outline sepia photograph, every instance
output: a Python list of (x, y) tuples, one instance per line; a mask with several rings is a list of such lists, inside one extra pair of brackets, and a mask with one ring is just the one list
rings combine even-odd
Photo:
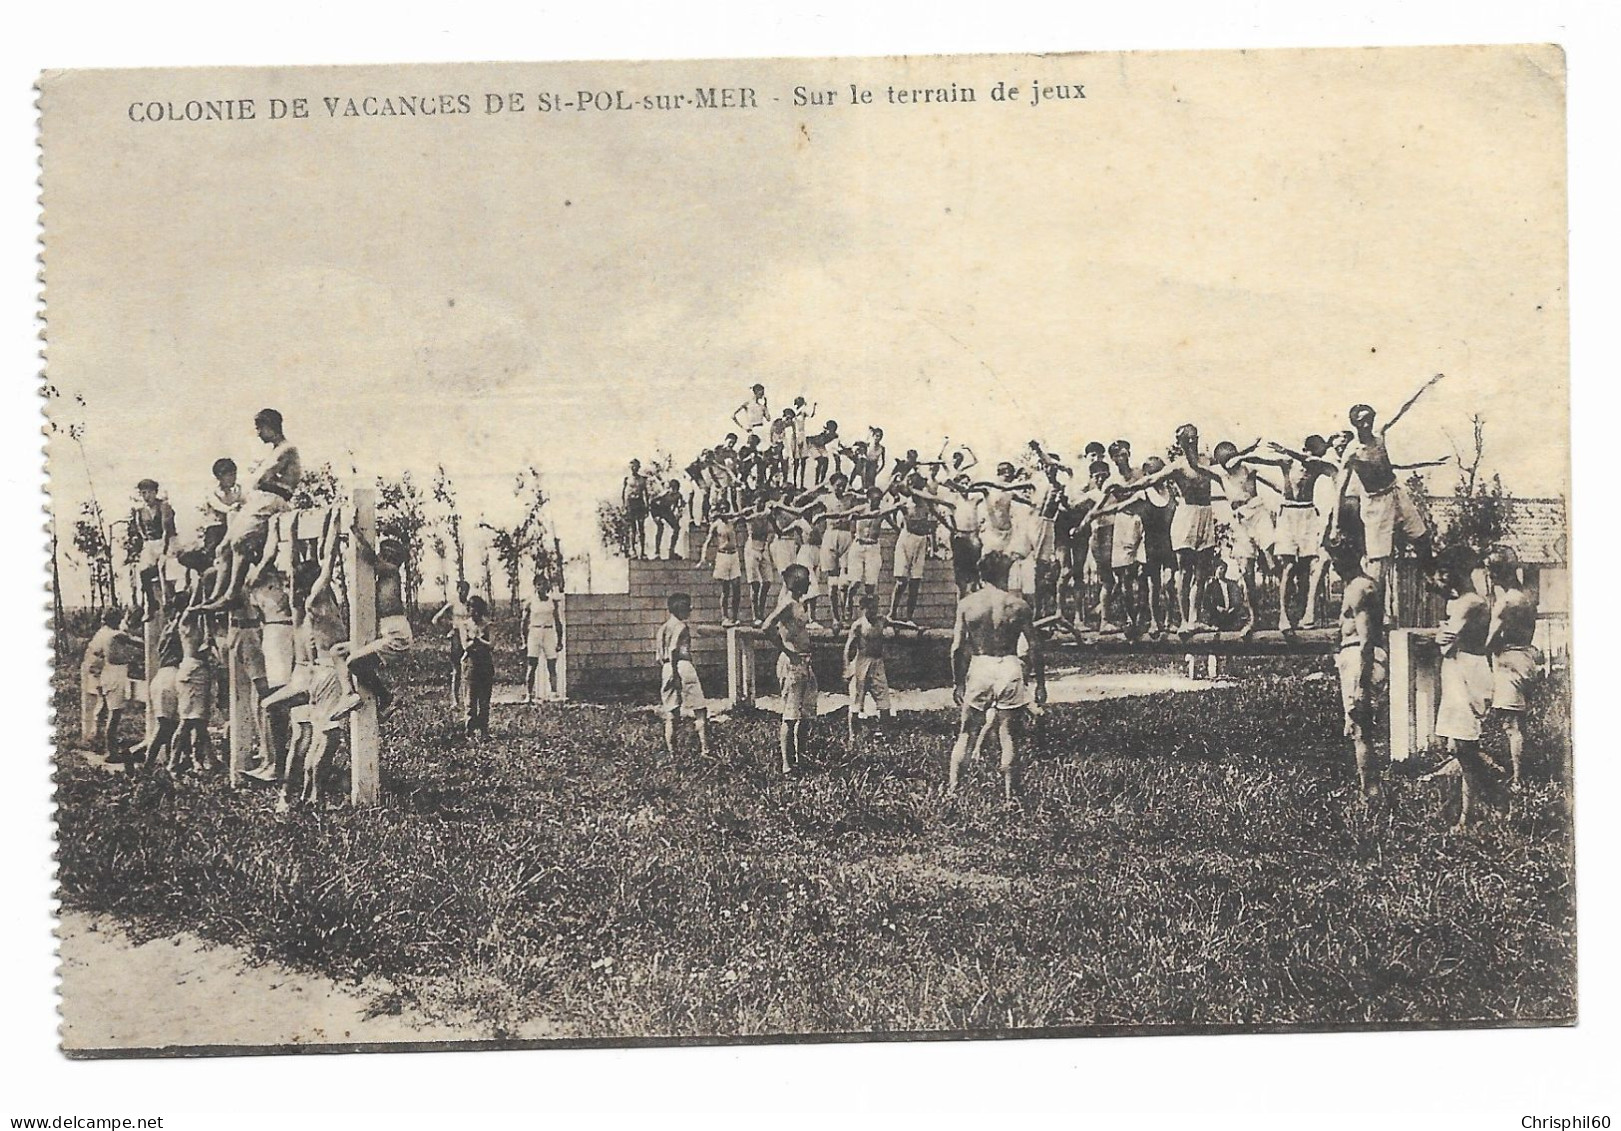
[(1576, 1024), (1565, 55), (1556, 45), (45, 71), (38, 87), (61, 1051), (73, 1058), (634, 1045), (1541, 1027)]

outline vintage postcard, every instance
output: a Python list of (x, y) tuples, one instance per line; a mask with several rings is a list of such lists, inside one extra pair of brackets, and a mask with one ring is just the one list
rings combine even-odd
[(50, 72), (40, 82), (63, 1050), (72, 1055), (1573, 1024), (1575, 1019), (1564, 54), (1552, 45), (1396, 49)]

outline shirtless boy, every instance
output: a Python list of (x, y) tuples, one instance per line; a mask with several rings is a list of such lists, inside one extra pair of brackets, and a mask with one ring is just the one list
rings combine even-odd
[(676, 721), (679, 715), (693, 719), (701, 755), (709, 756), (707, 700), (692, 658), (690, 628), (687, 622), (691, 614), (691, 596), (678, 591), (667, 598), (668, 618), (659, 631), (656, 643), (656, 659), (660, 666), (661, 712), (664, 717), (664, 740), (666, 753), (673, 758), (676, 752)]
[(216, 589), (205, 604), (192, 607), (193, 614), (220, 611), (239, 600), (248, 568), (263, 552), (271, 516), (290, 510), (292, 496), (303, 473), (298, 449), (284, 435), (282, 416), (277, 410), (266, 408), (254, 416), (255, 434), (272, 449), (250, 475), (242, 506), (234, 513), (218, 555), (219, 573)]
[(902, 624), (912, 626), (933, 536), (941, 521), (937, 507), (950, 505), (949, 501), (935, 491), (929, 489), (927, 480), (921, 474), (914, 474), (897, 488), (902, 498), (901, 528), (894, 549), (893, 572), (894, 585), (889, 607), (888, 619), (895, 622), (904, 596), (905, 612)]
[(811, 643), (807, 616), (801, 601), (808, 589), (809, 578), (802, 566), (789, 566), (783, 577), (785, 592), (781, 602), (761, 626), (764, 632), (777, 634), (780, 651), (777, 668), (783, 707), (779, 740), (783, 774), (790, 774), (803, 759), (811, 721), (816, 718), (819, 693), (816, 676), (812, 666)]
[(1448, 598), (1445, 621), (1435, 637), (1442, 654), (1440, 700), (1434, 733), (1449, 740), (1461, 779), (1461, 805), (1459, 819), (1452, 832), (1461, 832), (1474, 823), (1497, 768), (1481, 749), (1484, 720), (1490, 715), (1495, 680), (1486, 654), (1491, 621), (1491, 607), (1476, 590), (1472, 574), (1477, 563), (1473, 551), (1465, 545), (1449, 546), (1434, 562), (1434, 580)]
[(1204, 589), (1215, 561), (1216, 529), (1211, 503), (1213, 478), (1198, 456), (1198, 429), (1190, 423), (1179, 427), (1175, 433), (1175, 455), (1163, 471), (1142, 480), (1145, 486), (1153, 486), (1160, 482), (1169, 482), (1175, 485), (1180, 499), (1172, 517), (1172, 544), (1177, 560), (1181, 634), (1185, 637), (1211, 629), (1200, 620)]
[(1329, 546), (1334, 568), (1343, 583), (1343, 594), (1339, 619), (1340, 639), (1336, 660), (1344, 718), (1344, 735), (1352, 740), (1360, 790), (1364, 803), (1376, 802), (1382, 794), (1380, 772), (1369, 736), (1379, 689), (1386, 677), (1378, 653), (1384, 639), (1383, 604), (1376, 585), (1363, 571), (1359, 547), (1344, 538)]
[(164, 606), (168, 595), (164, 574), (168, 558), (177, 538), (173, 507), (159, 496), (159, 484), (153, 479), (143, 479), (136, 485), (140, 503), (133, 511), (131, 521), (141, 535), (141, 546), (138, 568), (142, 598), (146, 608), (155, 610)]
[(770, 421), (770, 414), (765, 387), (761, 384), (753, 384), (750, 399), (746, 401), (735, 410), (731, 418), (735, 425), (757, 439), (763, 438)]
[(1257, 603), (1257, 562), (1262, 572), (1271, 572), (1272, 554), (1276, 539), (1274, 518), (1258, 492), (1257, 485), (1261, 481), (1281, 492), (1282, 486), (1260, 478), (1254, 464), (1282, 465), (1282, 460), (1254, 455), (1261, 442), (1257, 441), (1241, 451), (1230, 440), (1218, 443), (1212, 453), (1212, 464), (1204, 471), (1219, 483), (1233, 513), (1232, 549), (1239, 568), (1239, 580), (1244, 605), (1243, 638), (1248, 639), (1254, 635)]
[(956, 793), (961, 766), (977, 731), (991, 711), (1001, 748), (1001, 767), (1006, 802), (1014, 799), (1017, 754), (1013, 729), (1016, 713), (1028, 709), (1034, 701), (1026, 685), (1024, 669), (1016, 650), (1021, 636), (1027, 641), (1033, 659), (1039, 657), (1040, 637), (1034, 629), (1031, 607), (1021, 598), (1005, 591), (1011, 560), (1001, 551), (990, 551), (981, 558), (982, 587), (959, 602), (951, 650), (951, 661), (961, 705), (959, 732), (952, 752), (948, 782), (948, 795)]
[(793, 426), (789, 453), (792, 463), (791, 483), (798, 488), (805, 488), (810, 452), (808, 444), (809, 436), (808, 428), (810, 419), (816, 415), (817, 406), (814, 402), (807, 407), (805, 397), (794, 398), (792, 409)]
[(1533, 644), (1537, 615), (1536, 602), (1525, 589), (1520, 578), (1518, 555), (1508, 547), (1496, 547), (1488, 557), (1487, 566), (1494, 593), (1486, 649), (1493, 673), (1492, 707), (1505, 732), (1511, 761), (1510, 790), (1521, 790), (1524, 741), (1523, 724), (1531, 692), (1540, 672), (1540, 654)]
[(721, 586), (723, 627), (731, 627), (739, 621), (742, 578), (738, 548), (738, 514), (722, 510), (713, 515), (706, 538), (694, 562), (694, 567), (702, 570), (711, 545), (715, 547), (713, 574), (714, 580)]
[(645, 525), (648, 517), (648, 502), (650, 490), (647, 476), (642, 472), (640, 460), (632, 459), (629, 463), (628, 473), (622, 481), (621, 500), (627, 526), (626, 543), (626, 555), (633, 560), (645, 559), (646, 555)]
[(681, 531), (685, 509), (685, 501), (679, 481), (672, 480), (649, 500), (648, 509), (654, 524), (655, 536), (653, 559), (658, 560), (665, 555), (662, 548), (665, 531), (668, 530), (669, 544), (667, 557), (673, 561), (677, 556), (677, 541)]
[(335, 510), (324, 532), (314, 581), (309, 581), (311, 562), (303, 562), (294, 568), (294, 599), (303, 605), (303, 637), (309, 660), (304, 692), (306, 725), (295, 739), (277, 809), (284, 812), (295, 799), (316, 804), (322, 797), (325, 773), (338, 744), (343, 718), (361, 702), (351, 692), (343, 657), (349, 632), (333, 586), (342, 534)]
[(876, 597), (882, 566), (880, 539), (882, 531), (892, 517), (903, 510), (902, 502), (884, 506), (884, 492), (876, 486), (867, 489), (865, 505), (848, 513), (854, 524), (853, 540), (846, 572), (849, 586), (850, 614), (853, 621), (859, 597)]
[(848, 714), (848, 738), (853, 745), (857, 738), (857, 721), (870, 694), (879, 713), (880, 725), (888, 722), (893, 714), (885, 664), (885, 642), (886, 622), (880, 618), (876, 599), (864, 596), (861, 600), (857, 619), (852, 623), (844, 647), (844, 671), (848, 684), (849, 703)]
[[(836, 459), (839, 447), (838, 424), (836, 420), (829, 419), (824, 424), (823, 428), (814, 435), (807, 437), (806, 444), (807, 459), (814, 461), (814, 483), (820, 485), (827, 480), (830, 469), (830, 461)], [(838, 471), (836, 467), (830, 470)]]
[(1376, 413), (1369, 404), (1354, 405), (1348, 413), (1356, 438), (1346, 452), (1336, 488), (1336, 502), (1328, 536), (1332, 539), (1338, 534), (1339, 500), (1343, 499), (1353, 478), (1360, 487), (1362, 523), (1370, 575), (1383, 590), (1389, 562), (1396, 552), (1396, 534), (1399, 529), (1410, 541), (1424, 570), (1432, 557), (1430, 531), (1396, 474), (1397, 470), (1443, 464), (1445, 459), (1410, 465), (1393, 465), (1387, 447), (1387, 433), (1444, 374), (1433, 375), (1389, 420), (1375, 430)]
[(1306, 436), (1300, 452), (1275, 443), (1268, 446), (1284, 459), (1281, 489), (1282, 501), (1276, 527), (1275, 553), (1279, 568), (1279, 630), (1291, 632), (1296, 627), (1289, 614), (1291, 592), (1299, 583), (1306, 586), (1305, 608), (1300, 623), (1315, 628), (1317, 619), (1317, 597), (1324, 558), (1321, 552), (1328, 519), (1317, 510), (1315, 498), (1316, 486), (1324, 477), (1338, 474), (1340, 466), (1328, 457), (1329, 445), (1322, 435)]
[(1014, 538), (1013, 504), (1017, 502), (1025, 506), (1034, 506), (1030, 498), (1036, 486), (1028, 481), (1017, 481), (1017, 469), (1010, 461), (997, 464), (997, 479), (993, 481), (980, 481), (973, 484), (971, 489), (982, 494), (982, 514), (979, 531), (982, 553), (1000, 552), (1006, 555)]

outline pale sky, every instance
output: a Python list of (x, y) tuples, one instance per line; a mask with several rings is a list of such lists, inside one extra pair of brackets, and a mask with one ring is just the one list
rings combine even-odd
[[(752, 381), (764, 382), (778, 408), (803, 393), (851, 434), (880, 423), (894, 452), (960, 438), (994, 460), (1036, 436), (1071, 458), (1087, 440), (1128, 437), (1145, 456), (1191, 419), (1209, 439), (1299, 438), (1342, 427), (1348, 405), (1367, 400), (1387, 415), (1432, 372), (1449, 375), (1391, 435), (1397, 457), (1430, 458), (1468, 440), (1470, 413), (1487, 417), (1488, 461), (1518, 494), (1562, 494), (1569, 478), (1563, 61), (1551, 47), (642, 64), (78, 73), (47, 82), (44, 105), (49, 380), (66, 394), (83, 393), (89, 455), (103, 507), (121, 513), (137, 478), (158, 478), (184, 516), (203, 496), (215, 457), (256, 458), (252, 412), (277, 406), (308, 463), (427, 478), (441, 461), (459, 483), (468, 518), (508, 519), (510, 477), (528, 462), (544, 471), (566, 554), (596, 549), (595, 503), (616, 493), (625, 460), (665, 448), (685, 458), (720, 438)], [(758, 110), (483, 115), (483, 91), (689, 92), (697, 85), (754, 86)], [(315, 106), (306, 122), (130, 123), (130, 101), (257, 97), (303, 97)], [(410, 119), (328, 119), (320, 95), (436, 94), (470, 92), (473, 115)], [(1033, 106), (989, 101), (996, 80), (1085, 83), (1086, 100)], [(979, 88), (974, 105), (889, 106), (884, 89), (955, 83)], [(65, 519), (87, 491), (76, 452), (52, 449), (52, 489)], [(793, 108), (795, 85), (838, 88), (846, 105)], [(875, 88), (875, 105), (847, 105), (851, 81)]]

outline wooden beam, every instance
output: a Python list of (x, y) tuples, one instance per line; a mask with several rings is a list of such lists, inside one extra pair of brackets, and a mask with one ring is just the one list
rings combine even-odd
[[(356, 806), (374, 806), (380, 802), (379, 728), (376, 702), (370, 693), (360, 690), (362, 703), (349, 717), (351, 775), (351, 802)], [(351, 535), (345, 549), (345, 565), (350, 607), (350, 639), (358, 644), (372, 641), (377, 635), (376, 599), (376, 580), (374, 568), (362, 559)], [(376, 542), (376, 491), (370, 487), (357, 487), (353, 492), (353, 521), (375, 548)]]
[[(1257, 632), (1248, 640), (1235, 633), (1202, 633), (1185, 641), (1173, 634), (1158, 640), (1145, 639), (1129, 640), (1122, 636), (1089, 636), (1078, 639), (1062, 635), (1044, 637), (1043, 647), (1076, 656), (1092, 655), (1237, 656), (1304, 656), (1332, 654), (1339, 647), (1338, 629), (1306, 629), (1286, 635), (1274, 630)], [(749, 625), (729, 629), (713, 624), (694, 624), (691, 629), (695, 636), (709, 637), (735, 634), (741, 640), (762, 642), (767, 635)], [(897, 645), (913, 641), (949, 643), (954, 635), (951, 629), (927, 628), (919, 630), (899, 629), (888, 639)], [(844, 636), (825, 630), (811, 633), (815, 645), (842, 644)]]

